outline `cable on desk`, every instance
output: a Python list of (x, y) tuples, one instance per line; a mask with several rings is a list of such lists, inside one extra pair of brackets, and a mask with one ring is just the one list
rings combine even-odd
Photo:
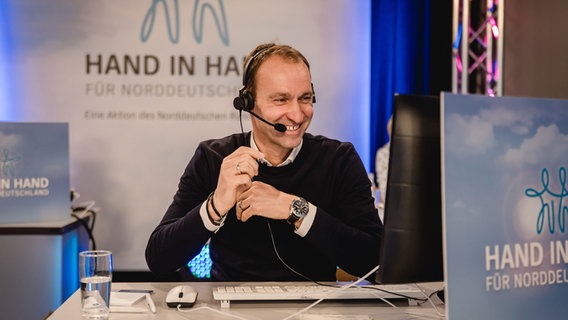
[[(379, 266), (376, 266), (364, 276), (358, 280), (352, 283), (339, 287), (338, 292), (345, 290), (358, 284), (372, 274), (378, 270)], [(307, 311), (326, 299), (326, 297), (323, 297), (308, 306), (289, 316), (283, 319), (284, 320), (292, 319), (293, 318)], [(390, 305), (394, 307), (394, 305), (385, 299), (381, 297), (377, 297), (379, 298)], [(336, 293), (334, 292), (330, 292), (330, 295)]]
[[(441, 291), (443, 291), (445, 286), (438, 290), (433, 291), (430, 295), (426, 295), (425, 290), (422, 288), (417, 284), (416, 283), (417, 288), (426, 296), (427, 296), (427, 301), (430, 302), (430, 303), (438, 315), (439, 317), (446, 318), (446, 317), (445, 313), (440, 312), (439, 308), (436, 305), (432, 300), (432, 297)], [(439, 319), (441, 318), (436, 318)]]
[[(356, 281), (343, 286), (339, 286), (324, 284), (311, 279), (289, 266), (281, 257), (277, 249), (277, 248), (271, 226), (270, 221), (267, 221), (268, 228), (270, 233), (273, 248), (278, 258), (284, 266), (297, 275), (314, 283), (319, 285), (339, 288), (336, 292), (330, 292), (329, 296), (358, 285), (360, 283), (376, 272), (380, 266), (378, 265), (371, 270), (365, 275)], [(394, 292), (374, 287), (364, 286), (363, 284), (362, 288), (374, 289), (392, 294), (404, 298), (421, 301), (419, 302), (431, 301), (430, 297), (424, 293), (424, 290), (417, 285), (417, 286), (426, 298), (424, 299), (419, 299)], [(322, 297), (308, 306), (285, 318), (282, 320), (289, 320), (307, 311), (326, 299), (326, 297)], [(409, 312), (404, 312), (417, 317), (422, 317), (426, 319), (440, 319), (438, 318), (432, 318), (435, 316)], [(394, 308), (399, 308), (386, 299), (377, 295), (376, 297)], [(227, 314), (220, 311), (207, 307), (201, 307), (225, 314)], [(434, 306), (435, 311), (439, 314), (438, 309)], [(229, 315), (240, 319), (244, 319), (233, 315)]]
[(426, 297), (422, 299), (420, 298), (410, 296), (396, 292), (387, 290), (377, 287), (369, 286), (365, 285), (362, 285), (357, 287), (365, 288), (371, 290), (375, 290), (383, 292), (397, 296), (401, 298), (409, 299), (410, 300), (414, 300), (418, 301), (419, 304), (427, 302), (430, 298), (426, 296)]
[(225, 316), (231, 317), (242, 320), (248, 320), (248, 319), (235, 315), (228, 313), (212, 308), (208, 306), (202, 306), (197, 308), (187, 309), (183, 309), (182, 310), (181, 305), (177, 305), (177, 310), (182, 313), (186, 313), (195, 312), (201, 310), (207, 310), (221, 314)]
[[(335, 288), (341, 288), (341, 285), (333, 285), (319, 282), (308, 277), (297, 271), (286, 263), (281, 257), (277, 248), (274, 237), (271, 227), (270, 221), (267, 221), (267, 223), (274, 251), (277, 257), (282, 264), (291, 271), (297, 275), (309, 281), (321, 286), (325, 286)], [(376, 290), (391, 294), (399, 297), (408, 299), (412, 300), (416, 300), (420, 302), (425, 302), (429, 299), (427, 297), (424, 299), (420, 299), (395, 292), (393, 292), (380, 288), (362, 285), (357, 287), (365, 288), (371, 290)], [(365, 276), (361, 279), (365, 279), (373, 273), (370, 272)], [(378, 266), (373, 269), (375, 271), (380, 267)], [(360, 280), (355, 283), (360, 283)]]

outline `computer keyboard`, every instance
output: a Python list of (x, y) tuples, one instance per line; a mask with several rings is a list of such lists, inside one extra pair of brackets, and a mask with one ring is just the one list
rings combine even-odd
[(313, 283), (296, 282), (284, 283), (251, 283), (235, 285), (226, 285), (214, 287), (212, 292), (214, 300), (221, 301), (222, 307), (228, 307), (231, 301), (282, 301), (315, 300), (321, 299), (332, 300), (365, 300), (372, 299), (376, 300), (385, 299), (407, 299), (411, 298), (424, 299), (425, 297), (421, 290), (414, 285), (409, 284), (395, 285), (374, 285), (354, 286), (347, 288), (342, 288), (338, 283), (331, 283), (335, 286), (320, 285)]

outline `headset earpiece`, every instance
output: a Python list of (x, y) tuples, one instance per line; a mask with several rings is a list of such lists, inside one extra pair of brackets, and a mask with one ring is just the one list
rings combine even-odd
[(269, 49), (270, 47), (261, 50), (252, 56), (244, 67), (242, 83), (243, 87), (239, 91), (239, 96), (234, 98), (233, 103), (234, 108), (240, 111), (244, 111), (249, 112), (254, 108), (254, 98), (253, 94), (246, 89), (248, 81), (249, 74), (249, 70), (252, 63), (258, 56)]
[(254, 107), (254, 99), (253, 95), (249, 92), (247, 91), (245, 87), (244, 87), (239, 90), (239, 96), (234, 98), (233, 103), (234, 108), (240, 111), (251, 111)]

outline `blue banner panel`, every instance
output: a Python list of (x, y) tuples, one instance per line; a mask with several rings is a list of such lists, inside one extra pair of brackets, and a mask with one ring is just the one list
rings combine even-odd
[(68, 123), (20, 123), (0, 122), (0, 223), (16, 223), (58, 221), (62, 221), (70, 217), (70, 182), (69, 159), (69, 144)]

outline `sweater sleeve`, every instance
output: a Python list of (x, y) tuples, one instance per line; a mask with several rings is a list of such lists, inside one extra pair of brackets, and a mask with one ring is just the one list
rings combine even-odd
[(204, 144), (200, 144), (180, 179), (177, 192), (161, 221), (151, 234), (146, 249), (145, 256), (149, 268), (157, 277), (165, 277), (173, 275), (180, 268), (184, 266), (195, 256), (199, 253), (212, 234), (205, 226), (200, 213), (200, 209), (209, 194), (215, 187), (218, 168), (215, 158), (207, 155)]
[(344, 270), (354, 275), (363, 276), (378, 265), (383, 226), (378, 215), (371, 192), (371, 184), (364, 166), (352, 144), (348, 143), (343, 143), (337, 148), (338, 160), (330, 166), (335, 176), (333, 186), (334, 199), (331, 205), (326, 208), (318, 207), (314, 222), (305, 238)]

